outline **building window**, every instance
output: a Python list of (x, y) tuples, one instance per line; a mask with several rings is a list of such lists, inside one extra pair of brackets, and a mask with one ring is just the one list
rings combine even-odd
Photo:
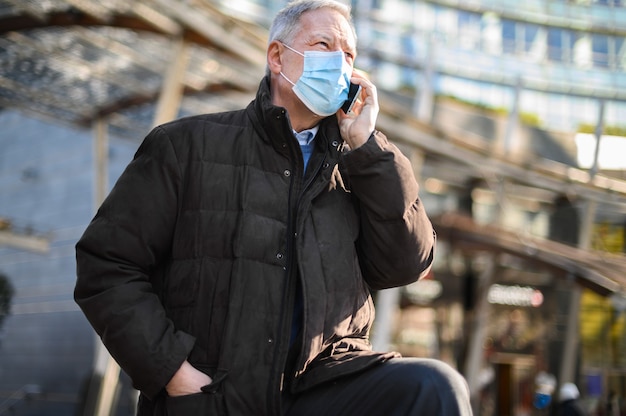
[(593, 63), (595, 67), (600, 67), (607, 68), (609, 65), (609, 46), (608, 37), (604, 35), (592, 35), (592, 49)]
[(550, 61), (561, 62), (563, 61), (563, 30), (558, 28), (549, 28), (547, 36), (548, 58)]
[(516, 22), (504, 19), (501, 23), (502, 25), (503, 53), (507, 54), (516, 54), (517, 51), (516, 46), (516, 34), (517, 26)]

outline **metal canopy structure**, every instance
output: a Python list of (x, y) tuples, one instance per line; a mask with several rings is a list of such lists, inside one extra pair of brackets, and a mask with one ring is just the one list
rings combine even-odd
[(154, 107), (177, 42), (184, 41), (189, 45), (189, 61), (183, 78), (184, 92), (181, 115), (241, 107), (256, 89), (264, 68), (265, 31), (257, 26), (226, 15), (209, 1), (155, 0), (98, 2), (85, 0), (0, 0), (0, 105), (20, 109), (34, 115), (81, 127), (91, 127), (95, 120), (105, 117), (113, 135), (136, 138), (151, 126)]
[(626, 257), (609, 253), (590, 250), (585, 250), (556, 242), (520, 235), (493, 225), (477, 224), (467, 216), (451, 213), (447, 213), (432, 218), (439, 237), (451, 242), (454, 246), (470, 252), (487, 251), (497, 253), (505, 253), (514, 255), (526, 263), (557, 271), (564, 278), (570, 277), (582, 286), (586, 287), (604, 296), (619, 294), (626, 286), (626, 276), (623, 272), (626, 268)]
[[(241, 108), (252, 98), (265, 69), (265, 51), (267, 30), (259, 25), (230, 15), (215, 2), (207, 0), (112, 0), (105, 2), (93, 0), (0, 0), (0, 106), (19, 109), (34, 116), (82, 128), (92, 128), (104, 120), (111, 133), (119, 137), (141, 139), (154, 123), (157, 102), (165, 82), (166, 75), (182, 44), (187, 48), (187, 60), (182, 78), (183, 94), (178, 116)], [(626, 213), (626, 181), (598, 174), (590, 176), (586, 171), (546, 160), (536, 159), (531, 165), (494, 154), (487, 143), (454, 136), (418, 119), (412, 112), (395, 103), (391, 96), (381, 91), (380, 127), (391, 139), (422, 152), (428, 172), (438, 172), (459, 189), (472, 177), (496, 177), (527, 190), (552, 195), (568, 192), (588, 201), (611, 205)], [(623, 290), (625, 282), (618, 282), (614, 274), (597, 271), (609, 280), (599, 291), (604, 293)], [(579, 254), (561, 250), (551, 252), (547, 263), (559, 265), (559, 259), (575, 259)], [(499, 248), (524, 254), (528, 248), (523, 246), (505, 247), (504, 242)], [(480, 236), (481, 229), (469, 230), (461, 227), (462, 236)], [(448, 230), (443, 235), (458, 236), (450, 225), (440, 224)], [(626, 266), (619, 262), (612, 265), (626, 275)], [(594, 268), (594, 262), (587, 262), (584, 267)], [(603, 279), (593, 278), (592, 286)], [(578, 273), (585, 279), (591, 275)]]

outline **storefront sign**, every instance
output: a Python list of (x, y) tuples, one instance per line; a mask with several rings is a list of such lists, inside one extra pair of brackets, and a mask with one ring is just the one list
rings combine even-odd
[(411, 302), (417, 304), (428, 304), (440, 296), (443, 290), (441, 282), (429, 279), (423, 279), (407, 286), (406, 287), (406, 294)]
[(527, 286), (515, 285), (511, 286), (495, 284), (490, 287), (488, 294), (488, 299), (489, 303), (513, 306), (534, 307), (539, 307), (543, 302), (543, 294), (540, 290)]

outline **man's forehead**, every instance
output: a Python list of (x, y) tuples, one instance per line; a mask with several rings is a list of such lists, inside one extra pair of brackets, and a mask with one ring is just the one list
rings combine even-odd
[[(354, 49), (356, 48), (354, 34), (352, 27), (346, 18), (337, 12), (330, 10), (335, 13), (333, 19), (323, 20), (319, 20), (315, 18), (316, 16), (311, 15), (304, 21), (303, 30), (299, 32), (299, 35), (309, 41), (320, 39), (332, 43), (338, 42), (344, 47)], [(301, 18), (311, 13), (316, 11), (311, 11), (304, 14)]]

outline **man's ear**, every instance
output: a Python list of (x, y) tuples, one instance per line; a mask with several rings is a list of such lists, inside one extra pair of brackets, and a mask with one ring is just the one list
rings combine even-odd
[(271, 42), (268, 46), (267, 53), (267, 59), (268, 67), (271, 73), (278, 75), (282, 70), (282, 56), (281, 54), (282, 50), (282, 45), (276, 40)]

